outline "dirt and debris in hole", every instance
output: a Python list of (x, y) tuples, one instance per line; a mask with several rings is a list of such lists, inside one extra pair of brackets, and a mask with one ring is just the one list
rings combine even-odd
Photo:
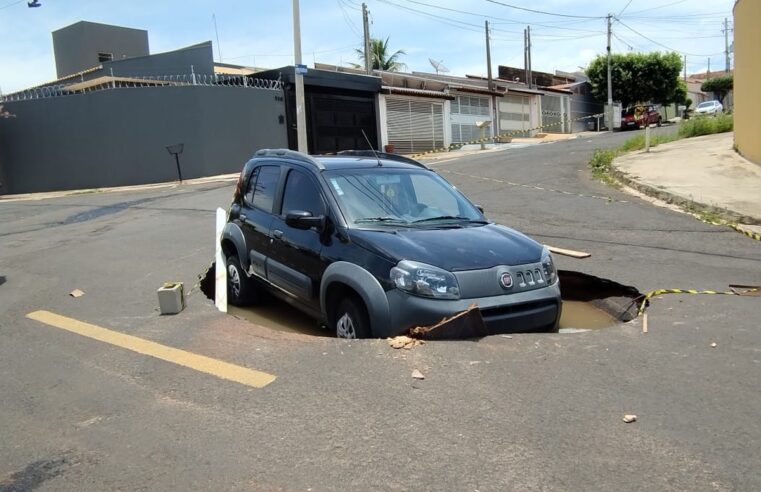
[[(571, 333), (606, 328), (621, 322), (632, 321), (637, 315), (637, 304), (633, 301), (642, 295), (638, 289), (606, 279), (575, 271), (560, 270), (558, 274), (560, 278), (563, 301), (563, 311), (560, 323), (560, 332)], [(277, 298), (270, 297), (265, 304), (249, 308), (229, 307), (229, 314), (277, 331), (293, 332), (317, 336), (333, 336), (328, 330), (320, 327), (316, 321)], [(213, 261), (199, 277), (200, 288), (209, 299), (214, 300), (215, 291), (215, 264)], [(451, 333), (431, 331), (431, 327), (420, 327), (412, 330), (417, 332), (408, 334), (412, 337), (433, 340), (451, 338)], [(457, 316), (473, 317), (479, 312), (476, 309), (465, 311)], [(483, 336), (475, 332), (474, 337)]]

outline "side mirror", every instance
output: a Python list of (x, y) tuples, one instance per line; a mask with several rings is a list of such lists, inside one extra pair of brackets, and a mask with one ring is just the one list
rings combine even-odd
[(485, 214), (483, 206), (479, 205), (475, 205), (477, 209), (478, 209), (481, 214)]
[(315, 226), (319, 230), (323, 230), (325, 223), (325, 217), (321, 216), (313, 217), (310, 211), (292, 210), (287, 213), (285, 221), (288, 226), (299, 229), (307, 230)]

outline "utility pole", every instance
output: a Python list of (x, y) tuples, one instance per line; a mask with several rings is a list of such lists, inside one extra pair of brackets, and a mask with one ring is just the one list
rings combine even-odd
[(527, 85), (529, 78), (528, 73), (528, 42), (527, 31), (528, 30), (524, 29), (524, 71), (524, 80)]
[(293, 0), (294, 49), (295, 69), (295, 88), (296, 110), (297, 148), (298, 152), (308, 153), (307, 137), (306, 132), (306, 125), (305, 104), (303, 75), (299, 66), (302, 65), (300, 29), (300, 19), (299, 0)]
[(612, 15), (608, 13), (607, 20), (607, 91), (608, 117), (609, 117), (608, 128), (611, 132), (613, 129), (613, 108), (612, 85), (611, 62), (611, 31)]
[(489, 22), (487, 19), (485, 22), (486, 50), (487, 71), (488, 87), (489, 91), (493, 91), (492, 72), (491, 60), (490, 47), (490, 43)]
[(221, 49), (221, 45), (219, 41), (218, 30), (217, 26), (216, 17), (214, 13), (212, 15), (214, 26), (217, 45), (219, 60), (221, 62), (223, 62), (222, 54)]
[(532, 47), (531, 40), (531, 33), (530, 26), (527, 26), (527, 47), (528, 69), (528, 87), (532, 89), (533, 85), (532, 60), (532, 55), (531, 51)]
[(730, 72), (730, 65), (729, 44), (729, 40), (728, 36), (729, 30), (727, 17), (724, 20), (724, 26), (725, 48), (725, 72), (728, 73)]
[[(490, 42), (489, 21), (485, 19), (486, 56), (487, 66), (487, 71), (488, 89), (490, 92), (494, 90), (493, 87), (492, 71), (490, 47)], [(492, 121), (491, 130), (493, 136), (498, 133), (497, 125), (496, 110), (497, 109), (496, 96), (491, 95), (492, 110), (491, 115)]]
[(707, 75), (710, 75), (711, 70), (710, 67), (711, 60), (709, 56), (708, 58), (707, 71)]
[(364, 38), (364, 46), (365, 68), (367, 74), (372, 74), (373, 62), (370, 47), (370, 36), (368, 14), (367, 6), (364, 2), (362, 5), (363, 18)]

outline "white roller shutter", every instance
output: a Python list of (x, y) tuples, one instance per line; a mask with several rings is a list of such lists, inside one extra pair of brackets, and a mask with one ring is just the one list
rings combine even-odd
[(429, 101), (404, 98), (387, 97), (386, 102), (388, 130), (388, 142), (395, 146), (395, 153), (406, 154), (428, 151), (443, 147), (444, 143), (443, 118), (443, 103)]

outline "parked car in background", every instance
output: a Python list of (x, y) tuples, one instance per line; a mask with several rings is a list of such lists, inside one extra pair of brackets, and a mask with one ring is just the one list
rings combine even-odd
[(311, 156), (288, 150), (261, 150), (243, 167), (220, 243), (226, 260), (229, 301), (237, 306), (257, 302), (267, 292), (325, 323), (340, 338), (387, 337), (405, 333), (412, 327), (436, 324), (443, 318), (466, 310), (473, 304), (478, 305), (489, 333), (556, 330), (561, 312), (561, 299), (558, 275), (548, 248), (517, 231), (488, 221), (480, 209), (437, 173), (416, 161), (400, 156), (362, 151), (347, 151), (333, 156)]
[(652, 105), (639, 105), (628, 108), (622, 112), (621, 129), (635, 129), (642, 128), (649, 125), (654, 124), (661, 127), (662, 121), (662, 117), (658, 111), (656, 106)]
[(699, 115), (714, 116), (723, 112), (723, 105), (719, 101), (715, 100), (701, 102), (697, 107), (694, 112), (695, 115)]

